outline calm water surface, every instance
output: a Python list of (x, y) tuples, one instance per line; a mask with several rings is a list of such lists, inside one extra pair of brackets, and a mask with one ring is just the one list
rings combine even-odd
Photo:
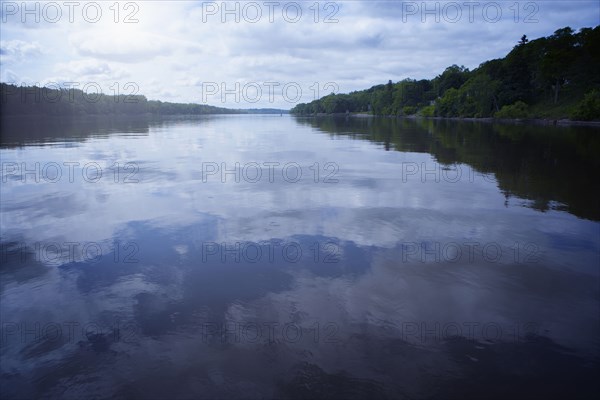
[(379, 119), (305, 119), (277, 116), (228, 116), (159, 120), (2, 121), (2, 148), (0, 308), (1, 313), (0, 378), (2, 398), (345, 398), (562, 397), (576, 391), (590, 395), (600, 391), (596, 380), (600, 363), (600, 188), (598, 184), (600, 133), (598, 129)]

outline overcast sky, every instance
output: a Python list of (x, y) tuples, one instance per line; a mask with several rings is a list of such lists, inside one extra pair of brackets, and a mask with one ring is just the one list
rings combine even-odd
[(248, 2), (152, 1), (116, 2), (28, 2), (25, 10), (21, 2), (1, 1), (1, 49), (0, 78), (4, 82), (65, 86), (66, 82), (76, 82), (90, 93), (100, 90), (106, 94), (134, 92), (165, 101), (194, 102), (237, 108), (272, 107), (289, 109), (299, 102), (307, 102), (332, 91), (344, 93), (382, 83), (410, 78), (433, 78), (451, 64), (463, 65), (471, 69), (488, 59), (503, 57), (525, 33), (530, 39), (551, 34), (558, 28), (571, 26), (574, 30), (600, 24), (600, 2), (596, 1), (480, 1), (434, 2), (368, 1)]

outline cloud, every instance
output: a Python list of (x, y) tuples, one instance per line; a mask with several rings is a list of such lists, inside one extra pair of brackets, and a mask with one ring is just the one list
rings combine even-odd
[(19, 84), (23, 81), (22, 80), (18, 75), (11, 70), (4, 70), (2, 74), (2, 81), (9, 83), (15, 84)]
[(115, 61), (127, 63), (144, 63), (161, 56), (168, 56), (176, 46), (176, 43), (162, 36), (133, 30), (122, 32), (116, 31), (104, 32), (87, 31), (76, 33), (69, 38), (69, 42), (79, 55), (110, 61)]
[(64, 63), (58, 64), (56, 69), (60, 73), (70, 76), (72, 80), (78, 81), (83, 80), (119, 80), (130, 75), (126, 70), (120, 68), (110, 67), (109, 63), (92, 59), (82, 59)]
[(38, 42), (28, 42), (21, 40), (10, 40), (6, 41), (0, 41), (0, 55), (2, 58), (2, 63), (9, 61), (21, 61), (28, 57), (39, 55), (42, 53), (41, 48)]

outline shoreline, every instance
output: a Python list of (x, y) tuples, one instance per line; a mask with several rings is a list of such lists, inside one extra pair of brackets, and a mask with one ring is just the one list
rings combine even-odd
[(405, 119), (440, 120), (463, 121), (475, 122), (494, 123), (519, 124), (548, 125), (546, 126), (581, 126), (600, 127), (600, 121), (580, 121), (565, 119), (524, 118), (520, 119), (504, 119), (489, 117), (484, 118), (462, 117), (425, 117), (412, 115), (410, 116), (400, 116), (388, 115), (382, 116), (365, 113), (335, 113), (331, 114), (320, 113), (311, 115), (297, 115), (304, 117), (342, 117), (365, 118), (392, 118)]

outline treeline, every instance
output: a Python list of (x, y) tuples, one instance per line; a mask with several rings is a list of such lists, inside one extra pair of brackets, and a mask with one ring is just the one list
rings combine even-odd
[(173, 115), (230, 114), (238, 114), (245, 113), (245, 111), (191, 103), (174, 103), (151, 100), (142, 95), (108, 95), (92, 93), (86, 93), (79, 89), (52, 88), (33, 86), (18, 86), (4, 83), (0, 83), (0, 111), (3, 116), (10, 115), (52, 115), (73, 116), (96, 115), (137, 115), (142, 114)]
[(396, 116), (409, 115), (481, 118), (485, 117), (514, 118), (540, 117), (569, 118), (580, 120), (600, 119), (600, 29), (599, 25), (594, 28), (584, 28), (576, 33), (569, 27), (559, 29), (551, 36), (529, 41), (525, 35), (506, 57), (485, 62), (472, 71), (462, 66), (452, 65), (434, 79), (415, 80), (411, 79), (374, 86), (369, 89), (345, 94), (332, 94), (311, 102), (299, 104), (289, 112), (302, 115), (325, 113), (365, 112), (377, 115), (391, 115)]
[(247, 114), (289, 114), (289, 110), (278, 109), (274, 108), (253, 108), (249, 109), (246, 109), (240, 110)]

